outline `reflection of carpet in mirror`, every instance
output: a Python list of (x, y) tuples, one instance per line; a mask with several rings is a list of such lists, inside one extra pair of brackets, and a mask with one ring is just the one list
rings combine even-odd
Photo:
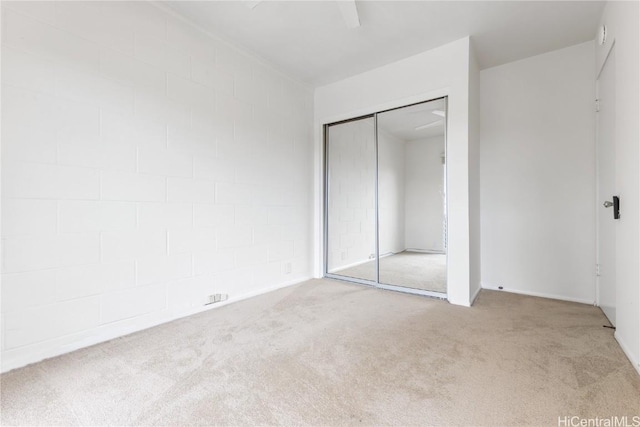
[[(446, 289), (446, 254), (431, 254), (406, 251), (380, 258), (380, 283), (445, 293)], [(331, 271), (335, 274), (375, 281), (375, 261), (371, 261), (341, 270)]]

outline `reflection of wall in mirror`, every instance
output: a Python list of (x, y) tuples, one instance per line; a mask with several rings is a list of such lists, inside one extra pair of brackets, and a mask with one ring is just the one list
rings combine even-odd
[(381, 256), (401, 252), (406, 249), (405, 239), (405, 142), (379, 129), (378, 134), (379, 160), (379, 170), (378, 174), (379, 182), (378, 188), (379, 206), (379, 236), (380, 252)]
[[(378, 178), (380, 255), (384, 256), (409, 249), (440, 253), (444, 252), (443, 230), (444, 212), (444, 166), (442, 160), (444, 149), (444, 135), (423, 140), (405, 142), (380, 129), (378, 135)], [(329, 127), (329, 155), (328, 162), (330, 178), (328, 232), (328, 268), (329, 272), (370, 261), (375, 249), (375, 145), (372, 121), (367, 119)]]
[(405, 241), (407, 249), (441, 252), (445, 252), (443, 227), (445, 219), (444, 174), (443, 154), (445, 148), (443, 135), (420, 140), (406, 142), (406, 154), (405, 174), (406, 185), (405, 192), (405, 218), (406, 228)]
[(329, 127), (328, 150), (329, 191), (328, 200), (328, 270), (331, 272), (343, 267), (368, 261), (375, 250), (375, 136), (372, 119), (365, 119)]

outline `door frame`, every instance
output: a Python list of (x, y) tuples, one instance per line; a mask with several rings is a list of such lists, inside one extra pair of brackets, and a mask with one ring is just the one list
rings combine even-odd
[[(599, 138), (600, 120), (598, 115), (599, 109), (597, 106), (595, 110), (596, 119), (595, 140), (595, 152), (596, 156), (595, 167), (595, 221), (595, 230), (596, 234), (595, 239), (596, 249), (595, 257), (596, 267), (595, 296), (594, 300), (596, 306), (601, 308), (600, 291), (601, 284), (600, 273), (601, 256), (600, 247), (601, 236), (600, 229), (600, 220), (602, 216), (610, 214), (610, 211), (602, 211), (601, 206), (602, 200), (600, 200), (600, 176), (599, 149), (601, 142)], [(611, 41), (606, 47), (606, 51), (602, 63), (597, 71), (595, 82), (595, 95), (596, 107), (600, 97), (600, 79), (603, 71), (611, 57), (611, 53), (615, 44), (615, 37)], [(615, 269), (615, 265), (612, 267)]]

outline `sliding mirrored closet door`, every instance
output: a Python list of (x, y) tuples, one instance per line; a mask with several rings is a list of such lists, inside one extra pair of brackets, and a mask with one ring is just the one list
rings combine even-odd
[(326, 276), (402, 291), (442, 297), (446, 294), (446, 98), (435, 100), (382, 112), (363, 118), (325, 126), (325, 220)]
[(326, 186), (327, 190), (326, 211), (327, 234), (326, 239), (326, 271), (331, 274), (372, 282), (377, 281), (376, 256), (376, 220), (375, 215), (376, 169), (375, 118), (371, 116), (328, 126), (326, 130)]
[(446, 250), (445, 233), (446, 217), (445, 166), (445, 100), (441, 99), (383, 112), (377, 115), (379, 157), (379, 174), (378, 187), (380, 254), (379, 269), (380, 283), (420, 290), (446, 293)]

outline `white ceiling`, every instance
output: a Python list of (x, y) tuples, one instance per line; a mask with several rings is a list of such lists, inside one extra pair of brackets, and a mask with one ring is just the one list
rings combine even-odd
[(472, 37), (480, 67), (484, 69), (593, 39), (604, 3), (599, 1), (370, 1), (358, 0), (356, 3), (361, 26), (353, 29), (348, 28), (335, 1), (261, 1), (253, 9), (249, 7), (250, 1), (163, 1), (163, 3), (209, 32), (229, 41), (262, 58), (293, 78), (317, 86), (339, 80), (365, 71), (442, 45), (469, 35)]

